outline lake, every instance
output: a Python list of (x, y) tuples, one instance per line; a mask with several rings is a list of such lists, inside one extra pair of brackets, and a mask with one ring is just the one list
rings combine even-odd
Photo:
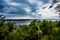
[[(15, 22), (17, 26), (18, 25), (28, 25), (32, 22), (31, 21), (35, 20), (42, 21), (45, 19), (6, 19), (3, 21), (10, 22)], [(57, 21), (55, 20), (59, 21), (59, 19), (46, 19), (44, 20), (53, 21)]]

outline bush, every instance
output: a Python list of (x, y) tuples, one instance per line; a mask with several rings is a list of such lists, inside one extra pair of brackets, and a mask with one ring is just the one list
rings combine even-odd
[[(43, 22), (35, 20), (34, 20), (29, 24), (31, 25), (26, 26), (28, 25), (21, 25), (17, 27), (14, 27), (14, 23), (10, 22), (0, 22), (0, 40), (60, 40), (59, 36), (60, 38), (60, 26), (58, 21), (53, 22), (51, 21), (46, 21), (44, 20)], [(58, 25), (59, 25), (59, 26), (58, 27)]]

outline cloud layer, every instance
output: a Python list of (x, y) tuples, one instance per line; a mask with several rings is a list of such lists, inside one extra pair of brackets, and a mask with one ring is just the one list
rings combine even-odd
[(6, 19), (45, 19), (50, 18), (56, 16), (58, 16), (58, 14), (56, 14), (55, 6), (56, 8), (57, 4), (52, 5), (51, 2), (52, 4), (52, 0), (0, 0), (0, 13), (1, 15), (5, 15), (6, 17)]

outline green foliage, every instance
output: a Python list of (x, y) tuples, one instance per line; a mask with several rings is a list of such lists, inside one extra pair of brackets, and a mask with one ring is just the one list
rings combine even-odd
[(15, 27), (14, 28), (14, 23), (10, 22), (0, 22), (0, 40), (60, 40), (60, 26), (58, 21), (53, 22), (51, 21), (47, 21), (43, 20), (42, 22), (40, 21), (34, 20), (29, 24), (31, 25), (22, 25)]

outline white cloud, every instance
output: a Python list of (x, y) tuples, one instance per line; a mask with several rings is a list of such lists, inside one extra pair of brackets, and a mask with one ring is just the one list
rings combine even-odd
[(40, 19), (38, 17), (28, 16), (21, 16), (23, 17), (19, 16), (12, 16), (14, 17), (11, 16), (6, 18), (7, 19)]
[(43, 4), (43, 1), (39, 0), (28, 0), (28, 1), (31, 5), (35, 4), (39, 10), (40, 6), (41, 8)]
[(30, 13), (32, 11), (30, 7), (26, 6), (28, 7), (26, 7), (23, 9), (27, 12), (25, 13)]
[(15, 16), (14, 17), (10, 17), (6, 19), (29, 19), (31, 17), (27, 16), (23, 17)]
[(32, 16), (25, 15), (25, 16), (17, 14), (13, 14), (5, 13), (0, 13), (0, 15), (2, 15), (6, 16), (5, 19), (32, 19)]
[(15, 2), (10, 1), (12, 0), (5, 0), (5, 1), (8, 5), (17, 6), (21, 5), (22, 4)]
[(14, 12), (18, 11), (18, 9), (13, 7), (4, 7), (3, 10), (5, 13)]
[(29, 3), (36, 3), (38, 1), (36, 0), (28, 0)]
[[(42, 8), (36, 11), (37, 14), (42, 14), (41, 18), (45, 19), (48, 18), (55, 16), (59, 15), (55, 13), (57, 11), (55, 9), (57, 5), (55, 3), (54, 6), (51, 8), (49, 8), (52, 4), (49, 3), (49, 4), (44, 5)], [(45, 9), (41, 9), (45, 6), (47, 7)]]
[[(37, 4), (37, 5), (36, 9), (39, 9), (37, 10), (36, 11), (36, 12), (31, 15), (34, 15), (39, 17), (37, 18), (41, 17), (39, 18), (45, 19), (56, 16), (58, 16), (58, 14), (56, 14), (56, 12), (55, 8), (56, 8), (58, 4), (60, 4), (60, 3), (58, 3), (54, 4), (55, 5), (51, 8), (49, 8), (52, 4), (51, 4), (53, 0), (50, 0), (48, 4), (45, 4), (41, 1), (35, 0), (31, 1), (33, 0), (28, 0), (29, 2), (33, 4), (33, 3), (36, 4)], [(44, 10), (43, 7), (46, 7)], [(40, 13), (40, 17), (39, 15)], [(54, 19), (54, 18), (53, 17), (53, 19)]]

